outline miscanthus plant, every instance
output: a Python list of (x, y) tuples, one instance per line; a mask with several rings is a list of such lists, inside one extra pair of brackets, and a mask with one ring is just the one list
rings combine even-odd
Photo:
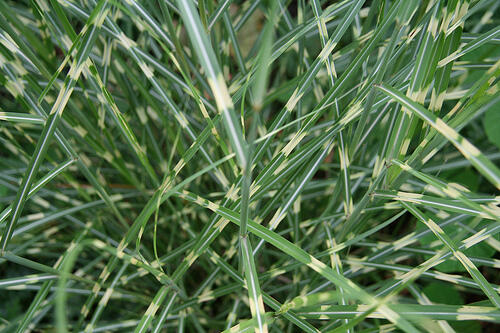
[(493, 331), (500, 318), (499, 274), (500, 190), (500, 3), (496, 0), (346, 0), (342, 1), (120, 0), (0, 0), (0, 331), (5, 332), (167, 332), (216, 332), (366, 332), (389, 331), (468, 332)]

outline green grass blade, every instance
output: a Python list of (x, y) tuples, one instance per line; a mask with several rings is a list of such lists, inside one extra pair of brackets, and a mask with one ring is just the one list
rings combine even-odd
[(500, 170), (490, 161), (473, 145), (466, 139), (464, 138), (440, 118), (430, 112), (420, 105), (410, 100), (395, 89), (394, 89), (384, 85), (376, 87), (393, 99), (407, 108), (409, 112), (415, 114), (439, 132), (457, 148), (478, 170), (486, 178), (498, 189), (500, 189)]
[(203, 67), (217, 104), (218, 109), (222, 116), (223, 121), (232, 146), (242, 169), (246, 165), (247, 153), (247, 145), (242, 133), (240, 126), (236, 119), (234, 112), (234, 106), (213, 50), (202, 26), (199, 16), (192, 3), (186, 0), (178, 0), (177, 2), (183, 19), (186, 23), (186, 25), (192, 44), (198, 46), (196, 48), (199, 61)]

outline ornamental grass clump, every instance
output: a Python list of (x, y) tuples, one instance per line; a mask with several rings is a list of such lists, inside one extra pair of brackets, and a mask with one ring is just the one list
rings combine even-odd
[(499, 262), (500, 238), (500, 3), (496, 0), (349, 0), (337, 1), (125, 0), (9, 0), (0, 2), (0, 332), (253, 332), (487, 332), (500, 322)]

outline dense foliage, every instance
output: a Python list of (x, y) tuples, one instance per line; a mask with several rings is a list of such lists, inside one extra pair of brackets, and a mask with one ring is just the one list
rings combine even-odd
[(381, 331), (476, 332), (492, 330), (500, 320), (499, 274), (500, 226), (500, 2), (496, 0), (347, 0), (339, 1), (237, 0), (0, 0), (0, 330), (4, 332), (157, 331), (199, 332), (232, 331), (278, 332)]

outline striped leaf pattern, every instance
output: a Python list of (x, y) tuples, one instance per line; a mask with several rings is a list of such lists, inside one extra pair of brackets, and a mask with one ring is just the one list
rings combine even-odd
[(493, 0), (392, 0), (288, 1), (230, 0), (120, 1), (98, 0), (0, 0), (0, 320), (1, 332), (346, 332), (371, 331), (433, 332), (492, 331), (500, 321), (500, 259), (500, 153), (494, 118), (500, 103), (500, 2)]

